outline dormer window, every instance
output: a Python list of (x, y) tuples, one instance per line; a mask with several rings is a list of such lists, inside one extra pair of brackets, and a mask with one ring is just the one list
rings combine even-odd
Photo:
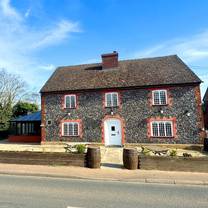
[(116, 92), (108, 92), (110, 93), (105, 93), (105, 107), (115, 107), (119, 106), (118, 93)]
[(154, 105), (167, 105), (167, 90), (154, 90), (153, 92), (152, 90), (153, 104)]
[(64, 107), (67, 108), (72, 108), (70, 109), (76, 108), (76, 95), (65, 95), (64, 103)]

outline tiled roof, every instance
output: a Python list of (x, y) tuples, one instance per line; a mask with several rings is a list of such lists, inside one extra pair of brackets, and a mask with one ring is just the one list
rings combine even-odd
[(60, 67), (56, 69), (56, 70), (50, 78), (46, 83), (41, 90), (42, 93), (45, 92), (71, 91), (82, 90), (98, 89), (115, 88), (136, 87), (153, 86), (173, 84), (181, 84), (196, 83), (200, 83), (201, 81), (194, 73), (179, 57), (175, 55), (170, 56), (151, 58), (128, 60), (119, 61), (118, 67), (113, 68), (109, 69), (102, 69), (101, 63), (70, 66)]
[(39, 112), (32, 113), (27, 115), (21, 116), (12, 120), (13, 121), (41, 121), (41, 111), (37, 111)]

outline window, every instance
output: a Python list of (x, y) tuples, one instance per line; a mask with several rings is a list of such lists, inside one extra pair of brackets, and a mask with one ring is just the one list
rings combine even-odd
[(111, 126), (111, 131), (115, 131), (115, 126)]
[(65, 98), (65, 108), (76, 108), (76, 95), (66, 95)]
[(173, 125), (172, 121), (154, 121), (152, 122), (151, 123), (151, 136), (156, 137), (173, 137)]
[(62, 125), (62, 135), (65, 136), (79, 136), (79, 123), (77, 122), (64, 122)]
[(155, 90), (152, 92), (153, 96), (153, 105), (166, 105), (167, 103), (167, 90)]
[(105, 96), (105, 106), (108, 107), (115, 107), (119, 105), (118, 98), (118, 93), (116, 92), (112, 92), (110, 93), (106, 93)]

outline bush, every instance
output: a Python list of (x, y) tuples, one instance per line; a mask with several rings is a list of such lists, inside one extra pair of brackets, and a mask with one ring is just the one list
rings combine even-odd
[(79, 145), (75, 145), (75, 147), (78, 153), (82, 154), (85, 153), (86, 147), (84, 144), (77, 144)]
[(148, 156), (152, 155), (150, 153), (151, 151), (145, 147), (142, 147), (142, 153), (147, 156)]
[(170, 152), (170, 156), (174, 157), (177, 156), (177, 149), (172, 149)]

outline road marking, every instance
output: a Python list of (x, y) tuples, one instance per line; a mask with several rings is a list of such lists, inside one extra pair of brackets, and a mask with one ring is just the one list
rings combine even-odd
[(67, 206), (67, 208), (85, 208), (83, 207), (77, 207)]

